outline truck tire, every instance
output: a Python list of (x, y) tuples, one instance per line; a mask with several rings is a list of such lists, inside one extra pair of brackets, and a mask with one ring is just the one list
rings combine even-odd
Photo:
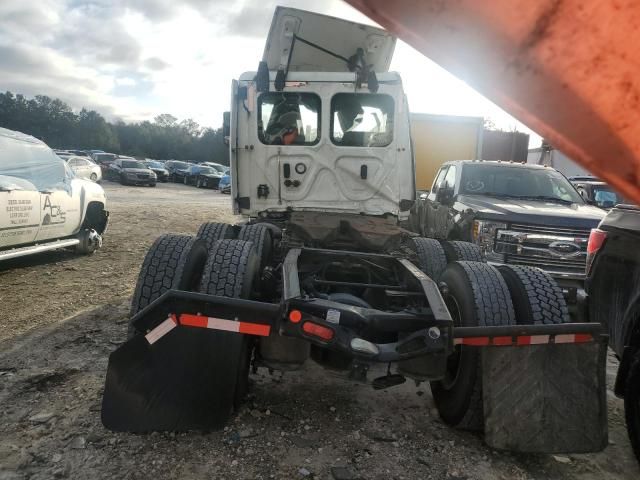
[[(165, 234), (159, 237), (149, 249), (142, 264), (132, 299), (130, 315), (132, 317), (171, 288), (192, 291), (197, 289), (207, 257), (207, 250), (206, 245), (202, 240), (186, 235)], [(138, 333), (130, 323), (128, 332), (130, 338)]]
[[(240, 240), (226, 239), (215, 242), (204, 269), (199, 289), (201, 293), (229, 297), (249, 299), (258, 270), (259, 262), (253, 243)], [(212, 373), (212, 380), (219, 391), (218, 404), (214, 406), (219, 413), (221, 422), (226, 421), (234, 410), (238, 408), (247, 391), (249, 369), (254, 340), (248, 336), (230, 332), (216, 331), (218, 344), (216, 350), (221, 368)]]
[[(507, 285), (497, 269), (485, 263), (460, 261), (449, 264), (440, 279), (449, 288), (444, 298), (456, 326), (503, 326), (515, 324), (515, 314)], [(482, 378), (480, 353), (476, 347), (457, 346), (455, 352), (447, 359), (447, 375), (445, 379), (431, 383), (433, 397), (441, 417), (445, 423), (467, 430), (482, 430), (484, 421), (482, 393)]]
[(238, 239), (241, 240), (253, 242), (257, 254), (260, 261), (260, 268), (262, 269), (270, 263), (273, 247), (273, 242), (271, 230), (266, 226), (258, 224), (252, 225), (243, 225), (238, 234)]
[(461, 261), (466, 261), (483, 262), (485, 261), (483, 257), (482, 252), (479, 246), (469, 242), (459, 241), (443, 241), (442, 243), (448, 262)]
[(217, 240), (228, 239), (232, 239), (236, 237), (236, 231), (234, 227), (228, 224), (215, 222), (209, 222), (201, 224), (195, 237), (202, 239), (206, 244), (208, 249), (211, 250), (214, 244)]
[(632, 361), (626, 383), (624, 399), (625, 416), (628, 434), (632, 448), (637, 460), (640, 462), (640, 353), (637, 353)]
[(514, 306), (517, 324), (522, 325), (534, 325), (567, 323), (570, 321), (568, 309), (562, 291), (554, 279), (548, 274), (540, 269), (526, 266), (508, 265), (502, 265), (497, 267), (508, 287)]
[(414, 244), (419, 268), (433, 280), (437, 281), (447, 266), (447, 260), (445, 252), (441, 244), (436, 240), (427, 238), (415, 237), (412, 239)]
[(93, 229), (87, 228), (81, 230), (78, 235), (78, 238), (80, 242), (76, 247), (76, 252), (83, 255), (91, 255), (98, 249), (102, 246), (102, 237)]

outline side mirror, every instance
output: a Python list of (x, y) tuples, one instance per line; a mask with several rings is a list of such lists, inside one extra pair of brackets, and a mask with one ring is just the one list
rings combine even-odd
[(223, 113), (223, 136), (225, 137), (229, 137), (230, 135), (230, 111), (229, 113), (228, 111)]
[(454, 195), (454, 191), (452, 187), (441, 187), (438, 191), (436, 196), (436, 200), (443, 204), (447, 205), (452, 203)]
[(267, 62), (261, 61), (259, 65), (255, 80), (256, 84), (256, 90), (259, 92), (268, 92), (270, 83), (269, 68), (268, 70)]

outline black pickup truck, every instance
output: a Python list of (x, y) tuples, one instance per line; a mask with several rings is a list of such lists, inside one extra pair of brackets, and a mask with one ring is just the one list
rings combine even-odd
[(444, 163), (437, 174), (431, 190), (420, 197), (413, 208), (409, 223), (411, 229), (424, 236), (444, 240), (461, 240), (475, 243), (480, 246), (487, 261), (496, 264), (513, 264), (540, 267), (554, 277), (562, 288), (572, 312), (579, 319), (583, 318), (585, 301), (584, 282), (588, 240), (591, 229), (597, 227), (606, 212), (588, 204), (564, 176), (550, 167), (509, 162), (461, 160)]
[(640, 207), (628, 205), (618, 205), (609, 212), (598, 228), (593, 230), (588, 243), (587, 286), (590, 320), (608, 326), (609, 344), (621, 361), (615, 386), (615, 394), (624, 398), (627, 427), (635, 455), (640, 462), (640, 249)]

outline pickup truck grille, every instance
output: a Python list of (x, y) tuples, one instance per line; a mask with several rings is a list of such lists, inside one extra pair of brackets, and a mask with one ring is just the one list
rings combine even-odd
[(506, 230), (497, 231), (494, 252), (504, 255), (504, 263), (540, 267), (555, 276), (566, 276), (574, 278), (584, 278), (586, 259), (586, 250), (590, 229), (579, 229), (517, 224), (513, 224)]
[(138, 173), (137, 176), (138, 179), (146, 179), (150, 178), (150, 175), (148, 174), (144, 174)]

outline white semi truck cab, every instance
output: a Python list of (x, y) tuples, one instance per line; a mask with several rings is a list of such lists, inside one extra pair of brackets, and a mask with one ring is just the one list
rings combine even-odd
[(233, 212), (255, 218), (277, 218), (287, 212), (321, 212), (325, 214), (377, 216), (396, 223), (408, 217), (415, 193), (408, 106), (399, 74), (388, 70), (396, 39), (384, 30), (294, 9), (279, 7), (276, 11), (262, 61), (257, 72), (245, 72), (232, 85), (232, 109), (228, 120), (231, 154)]
[(242, 226), (207, 221), (194, 236), (164, 234), (152, 245), (143, 263), (132, 301), (128, 341), (111, 354), (101, 412), (104, 426), (113, 430), (138, 432), (222, 428), (247, 392), (249, 369), (297, 370), (309, 360), (363, 383), (374, 364), (386, 365), (386, 374), (371, 380), (373, 388), (386, 389), (407, 380), (429, 381), (436, 407), (447, 425), (485, 431), (487, 443), (494, 448), (533, 452), (599, 451), (606, 446), (606, 341), (599, 325), (570, 324), (562, 291), (547, 273), (530, 267), (492, 266), (482, 261), (480, 247), (470, 243), (418, 237), (400, 226), (413, 204), (415, 188), (407, 105), (399, 75), (387, 72), (395, 40), (383, 30), (298, 10), (277, 8), (261, 66), (233, 83), (232, 108), (226, 124), (230, 138), (233, 210), (249, 218)]

